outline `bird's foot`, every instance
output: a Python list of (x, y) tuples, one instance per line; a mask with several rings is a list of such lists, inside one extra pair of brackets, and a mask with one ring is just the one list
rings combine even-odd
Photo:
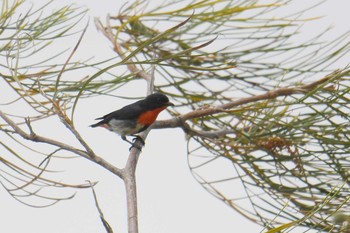
[(131, 135), (134, 136), (133, 141), (132, 139), (133, 143), (136, 143), (136, 141), (140, 141), (143, 147), (145, 144), (145, 142), (143, 138), (137, 135)]
[(141, 151), (143, 146), (145, 145), (145, 141), (140, 136), (136, 135), (130, 135), (135, 137), (133, 138), (132, 142), (127, 139), (126, 136), (123, 136), (121, 137), (122, 139), (132, 145), (131, 146), (129, 149), (129, 152), (133, 147), (139, 150), (140, 151)]
[(134, 136), (134, 137), (132, 141), (131, 143), (130, 141), (131, 147), (129, 148), (129, 152), (133, 147), (139, 150), (140, 151), (142, 151), (142, 148), (145, 144), (144, 139), (137, 135), (131, 135)]

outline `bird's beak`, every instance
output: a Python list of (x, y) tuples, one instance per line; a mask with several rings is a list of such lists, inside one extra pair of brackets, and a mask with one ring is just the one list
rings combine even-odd
[(167, 106), (173, 106), (175, 105), (171, 102), (169, 102), (168, 101)]

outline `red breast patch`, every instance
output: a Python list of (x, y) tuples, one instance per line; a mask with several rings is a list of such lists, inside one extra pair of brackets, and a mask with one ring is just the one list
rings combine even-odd
[(140, 115), (138, 119), (138, 123), (145, 125), (151, 125), (156, 119), (159, 113), (164, 110), (167, 106), (166, 106), (152, 110), (144, 112)]

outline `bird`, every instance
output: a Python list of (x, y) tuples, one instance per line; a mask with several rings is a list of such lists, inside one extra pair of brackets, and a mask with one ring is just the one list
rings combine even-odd
[[(159, 93), (155, 93), (149, 95), (144, 99), (138, 101), (103, 116), (95, 119), (100, 121), (89, 126), (93, 128), (98, 127), (102, 127), (107, 129), (120, 135), (122, 139), (132, 145), (130, 148), (135, 147), (135, 142), (138, 138), (144, 146), (145, 143), (144, 140), (136, 134), (140, 133), (150, 127), (157, 118), (159, 113), (165, 109), (170, 106), (174, 106), (173, 102), (170, 102), (167, 96), (163, 94)], [(129, 141), (125, 136), (134, 136), (133, 142)]]

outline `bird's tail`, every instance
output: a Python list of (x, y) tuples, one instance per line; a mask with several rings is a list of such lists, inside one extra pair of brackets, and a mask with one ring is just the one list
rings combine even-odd
[(100, 124), (98, 123), (94, 124), (93, 124), (88, 127), (90, 127), (94, 128), (100, 126)]
[(107, 122), (105, 122), (103, 117), (99, 117), (101, 118), (97, 118), (94, 120), (100, 120), (100, 121), (96, 123), (89, 126), (90, 127), (94, 128), (105, 124)]
[(89, 126), (90, 127), (94, 128), (100, 126), (104, 125), (106, 123), (102, 121), (101, 121), (99, 122), (98, 122)]

